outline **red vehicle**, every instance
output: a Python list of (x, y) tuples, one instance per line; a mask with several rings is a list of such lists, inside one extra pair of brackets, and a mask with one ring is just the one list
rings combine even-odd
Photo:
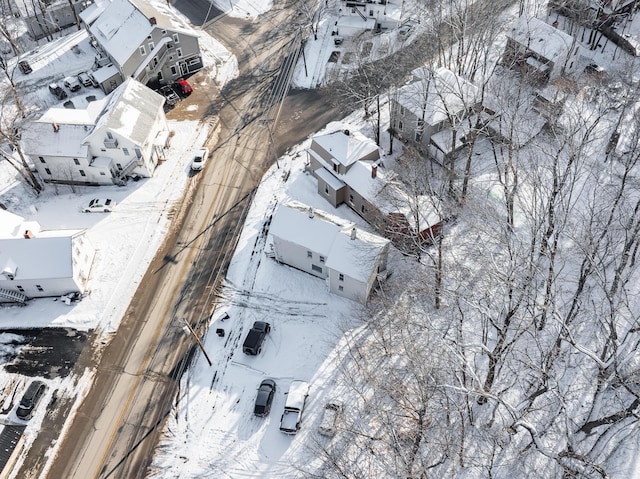
[(185, 95), (188, 95), (192, 93), (193, 89), (189, 82), (183, 78), (179, 78), (176, 82), (176, 83), (180, 88), (181, 92)]

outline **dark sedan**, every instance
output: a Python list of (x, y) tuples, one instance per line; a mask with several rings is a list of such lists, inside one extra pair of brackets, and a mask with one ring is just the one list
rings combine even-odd
[(270, 379), (264, 379), (260, 385), (256, 399), (254, 409), (254, 414), (257, 416), (265, 416), (269, 414), (276, 389), (276, 382)]

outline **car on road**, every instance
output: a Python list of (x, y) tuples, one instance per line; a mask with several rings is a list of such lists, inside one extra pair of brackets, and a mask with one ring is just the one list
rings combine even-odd
[(81, 85), (77, 78), (72, 76), (67, 76), (63, 81), (64, 86), (66, 86), (69, 90), (73, 92), (78, 91), (81, 87)]
[(50, 83), (48, 87), (50, 92), (60, 100), (67, 98), (67, 93), (56, 83)]
[(111, 212), (117, 203), (111, 199), (92, 199), (89, 203), (87, 207), (83, 208), (83, 212), (87, 213), (94, 212)]
[(28, 74), (32, 72), (32, 69), (30, 65), (27, 60), (21, 60), (23, 61), (19, 61), (18, 64), (19, 68), (23, 74)]
[(83, 86), (87, 87), (92, 86), (92, 82), (91, 78), (87, 72), (82, 72), (77, 75), (78, 82), (79, 81)]
[(176, 104), (180, 99), (179, 97), (173, 89), (172, 87), (167, 85), (168, 86), (162, 86), (160, 90), (161, 94), (165, 97), (166, 101), (167, 104), (172, 106)]
[(179, 78), (176, 82), (177, 86), (179, 87), (181, 92), (185, 95), (190, 95), (193, 91), (193, 89), (189, 82), (183, 78)]
[(319, 428), (319, 433), (330, 437), (335, 435), (337, 424), (343, 409), (343, 405), (341, 401), (335, 400), (330, 400), (325, 406)]
[(35, 380), (30, 383), (21, 400), (16, 411), (16, 415), (20, 418), (26, 420), (30, 419), (44, 392), (46, 387), (42, 381)]
[(270, 379), (264, 379), (261, 383), (258, 389), (258, 393), (255, 401), (254, 410), (254, 415), (261, 417), (265, 416), (269, 414), (276, 390), (276, 384), (274, 380)]
[(203, 169), (206, 163), (207, 159), (209, 155), (209, 148), (204, 147), (199, 149), (193, 159), (191, 163), (191, 170), (195, 171), (199, 171)]

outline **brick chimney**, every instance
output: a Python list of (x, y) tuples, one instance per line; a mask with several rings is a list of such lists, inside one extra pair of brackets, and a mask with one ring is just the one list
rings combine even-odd
[(377, 176), (377, 167), (379, 167), (375, 164), (373, 164), (372, 167), (371, 172), (371, 176), (372, 178), (376, 178)]
[(53, 122), (52, 125), (53, 131), (57, 133), (59, 130), (59, 125), (55, 122)]
[(30, 239), (34, 237), (33, 232), (32, 234), (31, 230), (25, 230), (23, 235), (25, 239)]
[(150, 16), (149, 21), (151, 25), (156, 25), (157, 23), (157, 21), (155, 17), (151, 17)]

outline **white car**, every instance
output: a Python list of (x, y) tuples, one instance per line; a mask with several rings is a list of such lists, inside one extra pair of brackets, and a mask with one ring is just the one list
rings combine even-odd
[(324, 409), (323, 414), (319, 428), (319, 433), (330, 437), (335, 435), (337, 423), (341, 414), (343, 407), (343, 403), (337, 400), (332, 400), (326, 404)]
[(209, 155), (209, 149), (205, 147), (200, 149), (199, 149), (191, 163), (191, 170), (195, 171), (199, 171), (203, 169), (207, 159)]
[(77, 75), (78, 82), (79, 81), (83, 86), (87, 87), (92, 86), (92, 82), (90, 77), (88, 73), (86, 72), (82, 72)]
[(94, 212), (111, 212), (115, 206), (116, 202), (110, 199), (93, 199), (89, 202), (88, 206), (83, 209), (83, 212), (87, 213)]
[(76, 77), (68, 76), (70, 77), (66, 77), (63, 81), (65, 87), (69, 88), (70, 91), (74, 92), (80, 89), (81, 88), (81, 84), (80, 83)]

